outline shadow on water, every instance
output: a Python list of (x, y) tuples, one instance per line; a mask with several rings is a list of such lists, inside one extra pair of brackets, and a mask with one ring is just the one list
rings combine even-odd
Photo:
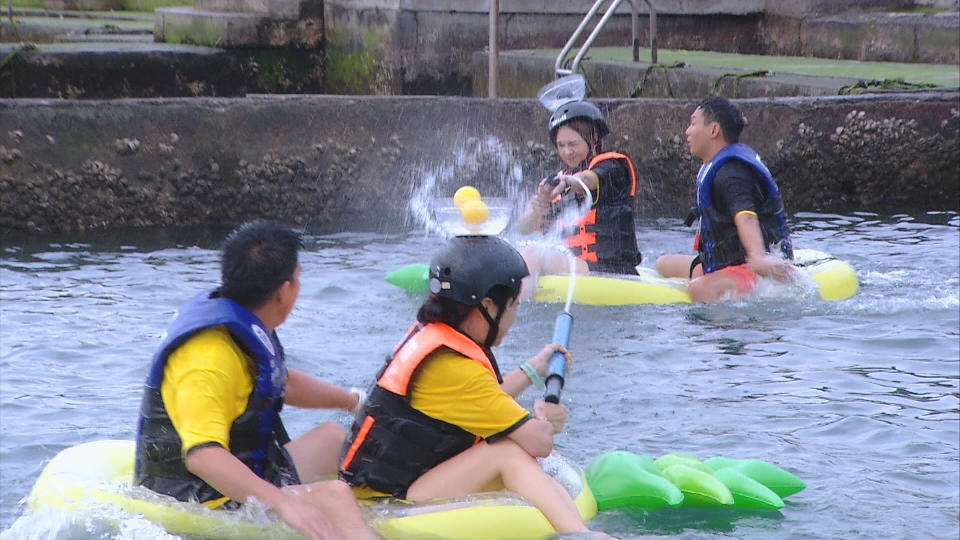
[(207, 249), (217, 249), (222, 243), (226, 234), (230, 231), (230, 227), (210, 225), (212, 226), (165, 228), (161, 227), (118, 229), (52, 234), (29, 233), (20, 231), (11, 231), (0, 237), (0, 256), (6, 257), (12, 254), (26, 255), (35, 252), (48, 252), (52, 248), (60, 248), (65, 252), (75, 252), (95, 250), (107, 252), (118, 251), (147, 251), (172, 247), (185, 247), (192, 246)]
[(696, 538), (725, 537), (739, 527), (746, 526), (760, 530), (767, 530), (773, 533), (778, 530), (783, 519), (783, 514), (779, 511), (749, 511), (725, 508), (666, 508), (650, 511), (637, 507), (625, 507), (602, 512), (592, 523), (610, 534), (628, 536), (640, 531), (647, 535)]

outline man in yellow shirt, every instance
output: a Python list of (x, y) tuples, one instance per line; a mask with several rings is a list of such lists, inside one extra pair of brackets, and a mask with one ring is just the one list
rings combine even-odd
[(340, 480), (316, 481), (336, 471), (338, 450), (344, 438), (344, 430), (335, 423), (325, 423), (290, 441), (278, 414), (284, 404), (310, 408), (341, 408), (352, 412), (360, 403), (360, 396), (315, 379), (285, 365), (283, 351), (274, 329), (290, 314), (300, 290), (298, 252), (302, 245), (299, 235), (280, 224), (262, 221), (245, 224), (228, 236), (222, 254), (222, 283), (219, 289), (202, 293), (180, 308), (155, 356), (146, 383), (138, 428), (135, 482), (159, 493), (228, 510), (256, 500), (311, 539), (378, 538), (366, 524), (350, 488)]

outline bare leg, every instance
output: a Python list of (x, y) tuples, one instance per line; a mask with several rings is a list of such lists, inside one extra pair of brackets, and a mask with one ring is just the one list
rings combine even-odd
[(286, 493), (319, 509), (347, 539), (379, 539), (380, 537), (366, 522), (350, 487), (345, 483), (339, 480), (334, 480), (282, 488)]
[[(523, 279), (520, 296), (521, 300), (532, 300), (540, 274), (568, 274), (570, 270), (570, 262), (571, 256), (565, 248), (533, 244), (528, 246), (523, 250), (522, 255), (527, 265), (530, 275)], [(576, 258), (575, 263), (575, 274), (580, 275), (585, 275), (589, 273), (589, 268), (585, 260)]]
[(688, 292), (693, 302), (713, 302), (722, 300), (735, 298), (740, 296), (736, 281), (725, 273), (718, 272), (714, 272), (709, 274), (698, 277), (691, 281), (688, 287)]
[(679, 277), (686, 278), (690, 277), (690, 265), (694, 259), (694, 255), (674, 254), (669, 254), (658, 257), (655, 264), (656, 269), (659, 274), (665, 277), (672, 278)]
[(450, 497), (505, 488), (518, 494), (541, 511), (557, 532), (566, 533), (587, 531), (572, 499), (563, 487), (543, 471), (535, 459), (513, 441), (506, 439), (492, 444), (482, 442), (433, 468), (415, 481), (408, 490), (407, 497), (412, 500), (421, 500), (437, 497)]
[(328, 422), (319, 425), (301, 436), (289, 442), (285, 447), (292, 457), (300, 479), (304, 483), (311, 483), (325, 476), (336, 475), (338, 468), (338, 460), (340, 451), (345, 438), (345, 431), (339, 424)]

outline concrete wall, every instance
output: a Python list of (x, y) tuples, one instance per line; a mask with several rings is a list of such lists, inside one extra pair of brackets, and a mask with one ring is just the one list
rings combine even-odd
[[(709, 95), (718, 95), (733, 98), (820, 96), (833, 96), (847, 94), (861, 79), (850, 77), (816, 76), (801, 74), (707, 67), (651, 65), (648, 60), (637, 62), (602, 60), (584, 60), (578, 71), (584, 75), (590, 86), (590, 96), (618, 98), (624, 97), (701, 99)], [(507, 51), (500, 54), (498, 69), (499, 78), (498, 93), (500, 97), (534, 97), (542, 86), (556, 79), (553, 59), (527, 51)], [(485, 52), (477, 52), (473, 58), (473, 95), (482, 96), (487, 92), (489, 55)]]
[[(474, 184), (487, 193), (528, 192), (558, 162), (544, 131), (548, 113), (533, 99), (497, 100), (426, 97), (383, 97), (292, 96), (276, 97), (88, 101), (0, 100), (0, 231), (65, 231), (127, 227), (238, 223), (256, 217), (276, 218), (321, 232), (396, 230), (410, 224), (406, 205), (413, 191), (432, 175), (440, 179), (436, 195), (450, 196), (458, 185)], [(884, 96), (742, 100), (738, 102), (749, 121), (742, 140), (756, 147), (779, 180), (789, 211), (870, 211), (884, 213), (960, 209), (960, 189), (955, 176), (960, 164), (958, 93)], [(684, 100), (599, 100), (614, 133), (605, 140), (606, 149), (628, 153), (636, 164), (641, 190), (636, 203), (641, 216), (682, 216), (692, 201), (692, 181), (699, 164), (688, 155), (682, 133), (696, 102)], [(518, 169), (524, 180), (518, 188), (511, 176)]]
[[(803, 0), (786, 2), (781, 0), (680, 0), (657, 3), (657, 39), (660, 48), (709, 50), (750, 54), (774, 54), (887, 61), (959, 63), (960, 14), (956, 12), (889, 17), (884, 11), (913, 6), (913, 0)], [(328, 81), (331, 92), (344, 93), (469, 95), (472, 76), (470, 55), (489, 46), (489, 2), (472, 0), (325, 0), (325, 10)], [(589, 0), (518, 0), (500, 3), (499, 49), (503, 49), (562, 48), (593, 3)], [(629, 3), (623, 2), (594, 45), (632, 47), (632, 28)], [(645, 45), (650, 41), (646, 2), (637, 0), (640, 19), (638, 40)], [(577, 44), (582, 43), (600, 17), (595, 18)]]

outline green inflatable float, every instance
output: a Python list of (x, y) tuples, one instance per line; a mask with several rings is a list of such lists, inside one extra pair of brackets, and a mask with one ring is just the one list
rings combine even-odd
[(681, 506), (696, 507), (730, 507), (743, 509), (778, 510), (784, 506), (783, 498), (805, 489), (804, 482), (792, 474), (772, 464), (757, 459), (736, 459), (716, 457), (703, 461), (693, 455), (678, 453), (667, 454), (656, 459), (626, 451), (613, 451), (599, 456), (592, 461), (585, 471), (588, 483), (595, 496), (599, 511), (624, 506), (634, 506), (650, 509)]

